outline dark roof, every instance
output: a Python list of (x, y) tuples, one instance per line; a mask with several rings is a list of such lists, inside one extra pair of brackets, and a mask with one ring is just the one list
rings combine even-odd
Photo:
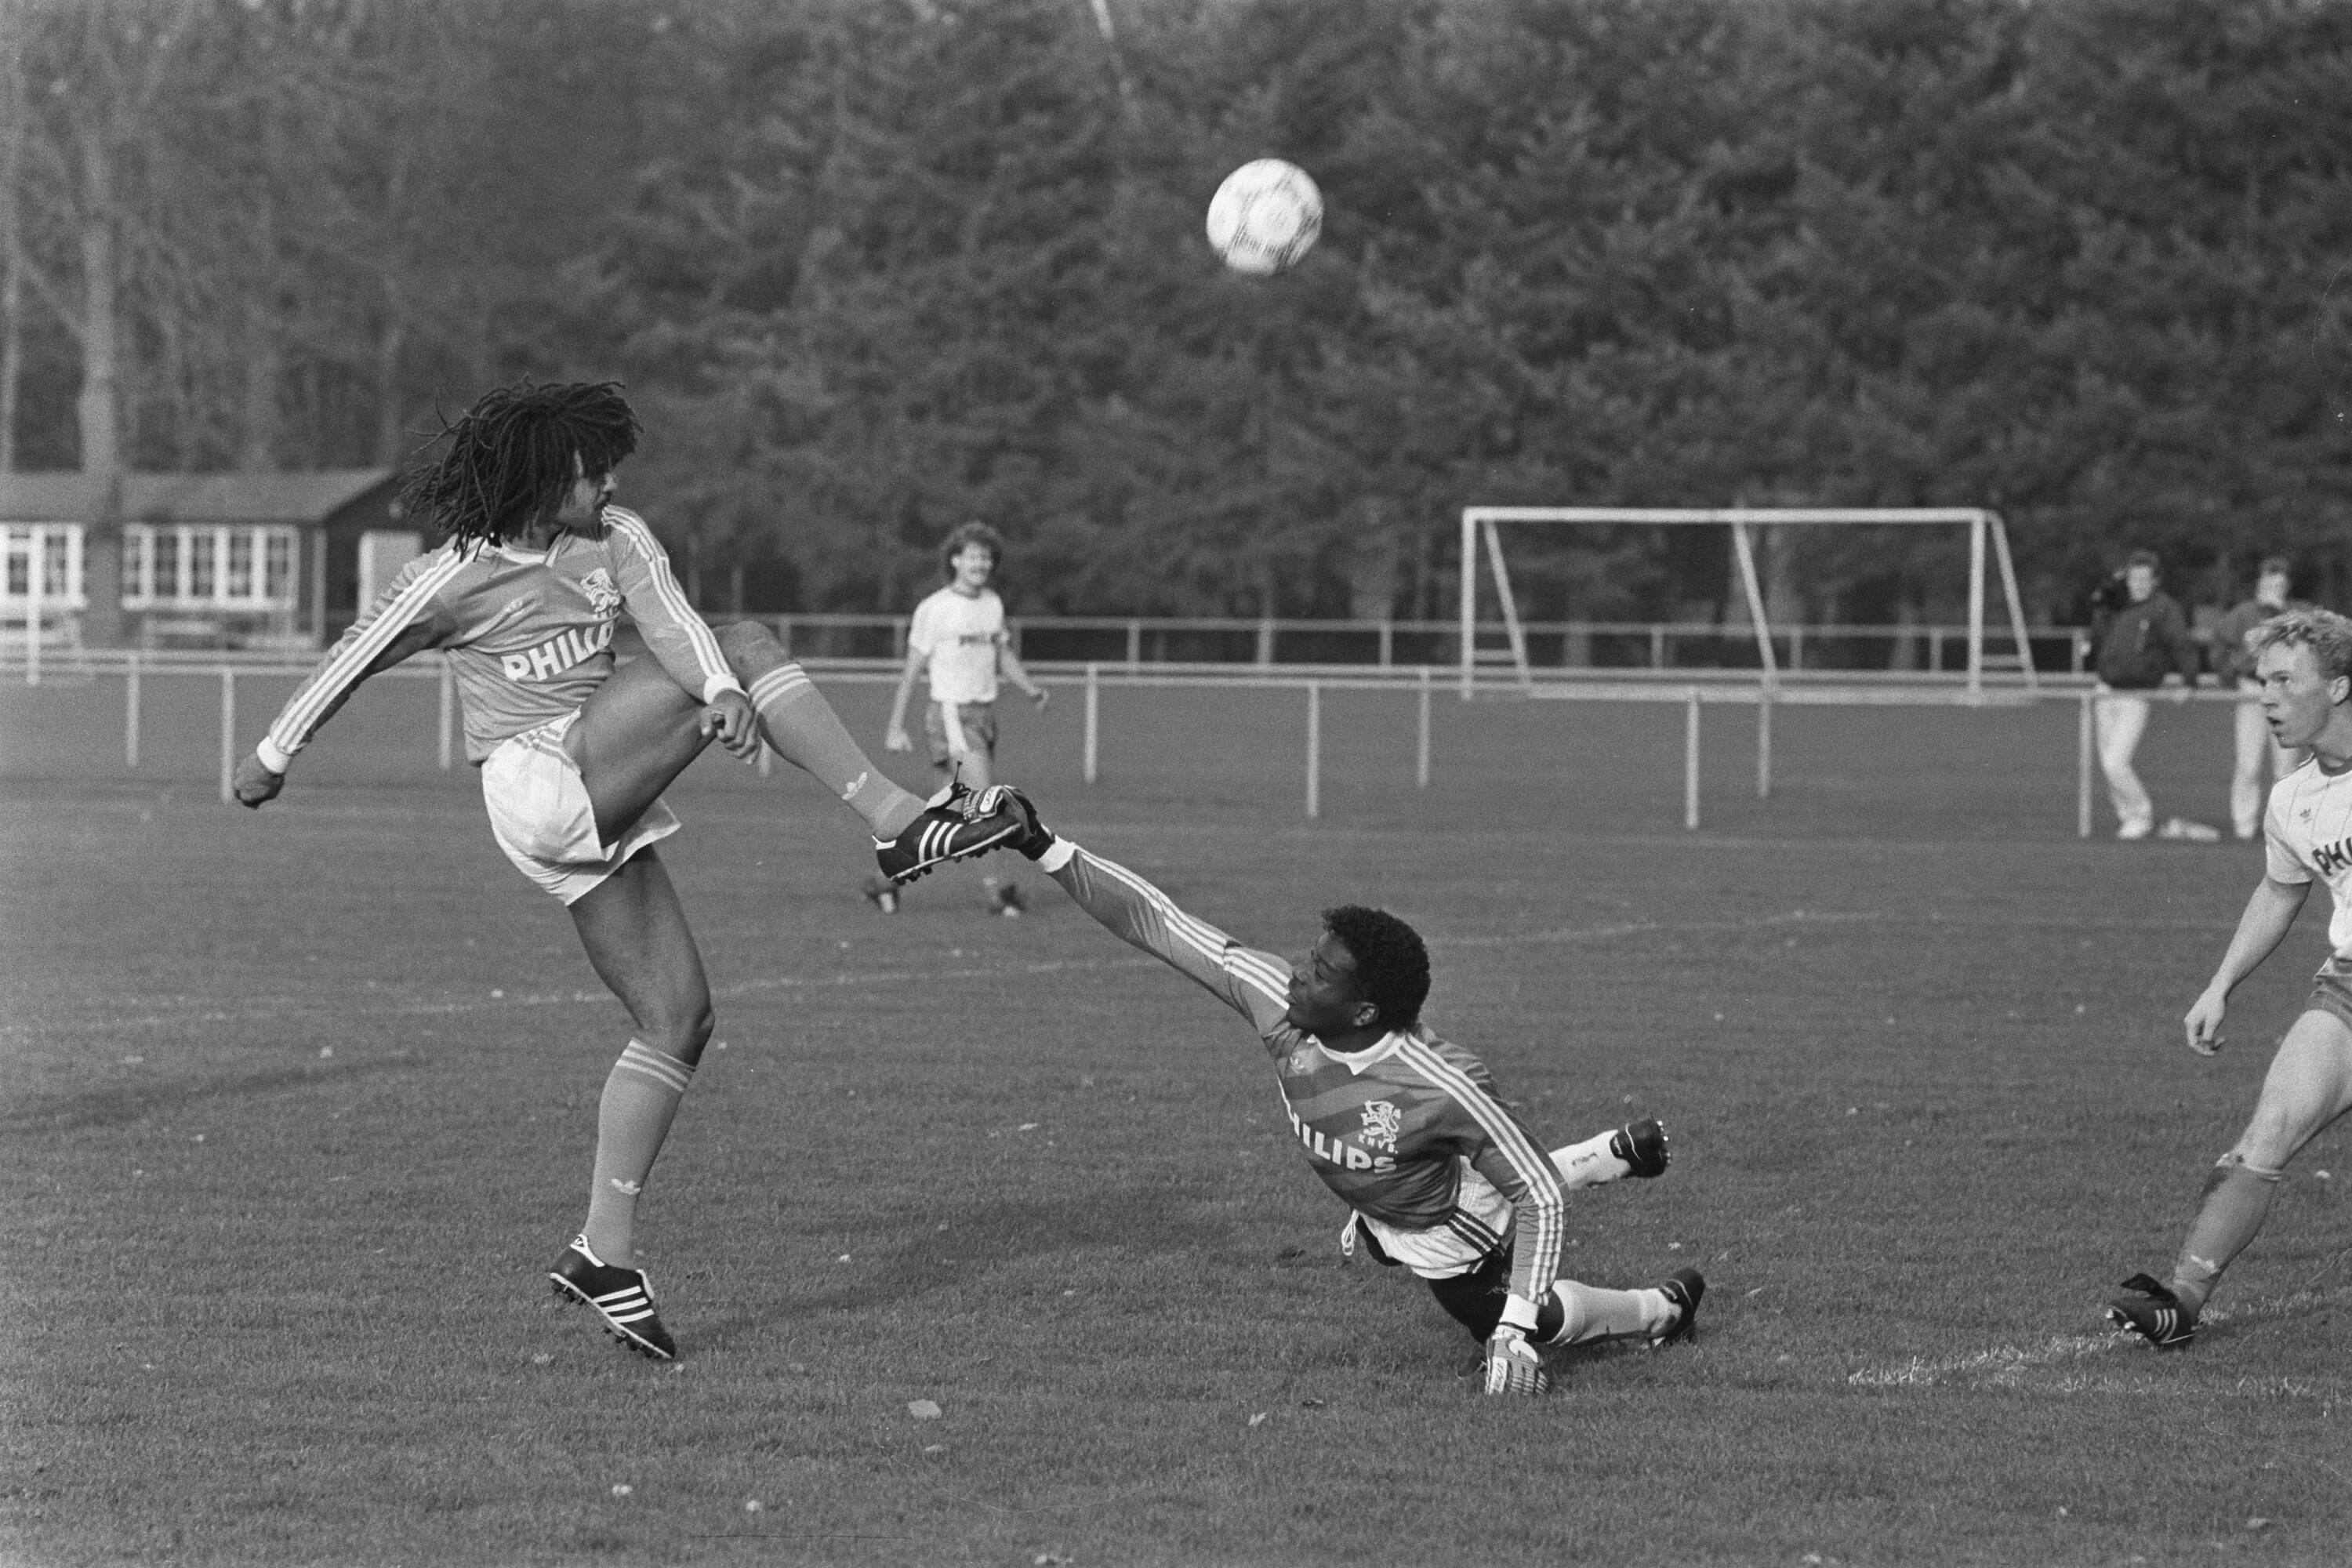
[[(122, 477), (122, 520), (133, 521), (317, 523), (397, 477), (389, 468), (283, 473), (128, 474)], [(83, 521), (97, 514), (100, 497), (98, 480), (78, 472), (0, 474), (0, 521)]]

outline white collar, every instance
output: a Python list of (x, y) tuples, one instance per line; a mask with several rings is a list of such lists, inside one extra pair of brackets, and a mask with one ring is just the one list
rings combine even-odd
[(1348, 1067), (1351, 1073), (1360, 1076), (1379, 1060), (1397, 1048), (1406, 1037), (1402, 1032), (1391, 1031), (1372, 1046), (1356, 1053), (1340, 1053), (1317, 1041), (1318, 1047), (1331, 1058)]

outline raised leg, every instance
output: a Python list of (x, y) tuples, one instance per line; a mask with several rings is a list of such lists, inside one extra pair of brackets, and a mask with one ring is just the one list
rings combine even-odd
[(651, 805), (710, 740), (698, 727), (699, 701), (672, 680), (656, 661), (647, 657), (623, 665), (588, 699), (565, 739), (566, 750), (578, 765), (593, 809), (599, 835), (608, 845)]

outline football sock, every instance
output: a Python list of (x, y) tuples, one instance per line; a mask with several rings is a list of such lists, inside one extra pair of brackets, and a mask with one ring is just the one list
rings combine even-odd
[(1588, 1286), (1564, 1279), (1552, 1283), (1551, 1293), (1563, 1313), (1559, 1328), (1551, 1337), (1537, 1341), (1547, 1344), (1578, 1344), (1621, 1337), (1654, 1335), (1671, 1325), (1675, 1310), (1660, 1289), (1616, 1290)]
[(2192, 1314), (2198, 1313), (2217, 1285), (2220, 1275), (2253, 1237), (2265, 1218), (2283, 1173), (2252, 1165), (2232, 1152), (2219, 1162), (2206, 1183), (2201, 1205), (2172, 1270), (2171, 1289), (2183, 1306)]
[(1551, 1151), (1549, 1156), (1558, 1171), (1564, 1189), (1571, 1191), (1615, 1181), (1628, 1174), (1632, 1167), (1611, 1152), (1614, 1130), (1576, 1144)]
[(783, 658), (772, 642), (749, 647), (739, 644), (729, 648), (738, 675), (744, 679), (767, 744), (782, 757), (817, 778), (862, 817), (877, 838), (892, 839), (924, 812), (924, 801), (892, 782), (855, 742), (835, 711), (800, 666)]
[(589, 1212), (583, 1231), (590, 1248), (605, 1262), (617, 1267), (635, 1267), (634, 1222), (636, 1203), (695, 1068), (633, 1039), (611, 1069), (600, 1103), (597, 1145)]

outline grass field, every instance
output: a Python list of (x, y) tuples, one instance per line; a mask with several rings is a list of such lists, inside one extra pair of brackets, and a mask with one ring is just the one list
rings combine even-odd
[[(1409, 1278), (1336, 1256), (1341, 1211), (1306, 1170), (1250, 1033), (1218, 1004), (1102, 933), (1025, 866), (1032, 917), (988, 920), (970, 868), (920, 883), (896, 921), (860, 901), (857, 825), (804, 779), (705, 759), (673, 795), (688, 829), (665, 847), (713, 973), (720, 1026), (649, 1190), (640, 1237), (684, 1360), (667, 1369), (632, 1358), (547, 1298), (543, 1275), (582, 1209), (598, 1089), (628, 1026), (590, 974), (565, 918), (496, 855), (468, 773), (432, 767), (429, 683), (363, 692), (260, 815), (215, 805), (212, 687), (152, 692), (142, 773), (122, 772), (119, 688), (0, 689), (0, 843), (5, 853), (0, 1301), (0, 1559), (14, 1563), (2342, 1563), (2352, 1552), (2352, 1239), (2341, 1129), (2305, 1152), (2194, 1348), (2162, 1357), (2106, 1333), (2096, 1310), (2124, 1274), (2168, 1262), (2208, 1163), (2231, 1141), (2325, 944), (2319, 908), (2241, 994), (2222, 1058), (2192, 1058), (2177, 1028), (2260, 868), (2249, 848), (2074, 838), (2072, 711), (1783, 711), (1775, 798), (1755, 801), (1747, 719), (1710, 711), (1706, 831), (1679, 831), (1680, 714), (1673, 710), (1440, 702), (1434, 785), (1412, 789), (1409, 696), (1328, 698), (1323, 818), (1302, 817), (1297, 694), (1107, 696), (1102, 783), (1076, 780), (1076, 703), (1007, 718), (1008, 774), (1033, 782), (1057, 826), (1251, 942), (1296, 952), (1331, 902), (1384, 902), (1421, 926), (1436, 957), (1432, 1022), (1480, 1053), (1550, 1142), (1655, 1112), (1676, 1135), (1672, 1173), (1572, 1197), (1568, 1270), (1597, 1283), (1643, 1283), (1693, 1262), (1712, 1283), (1695, 1346), (1559, 1355), (1546, 1401), (1483, 1399), (1470, 1344)], [(2160, 712), (2145, 757), (2162, 809), (2219, 818), (2226, 715)], [(872, 734), (886, 689), (842, 688), (835, 698)], [(250, 681), (250, 731), (283, 694)]]

